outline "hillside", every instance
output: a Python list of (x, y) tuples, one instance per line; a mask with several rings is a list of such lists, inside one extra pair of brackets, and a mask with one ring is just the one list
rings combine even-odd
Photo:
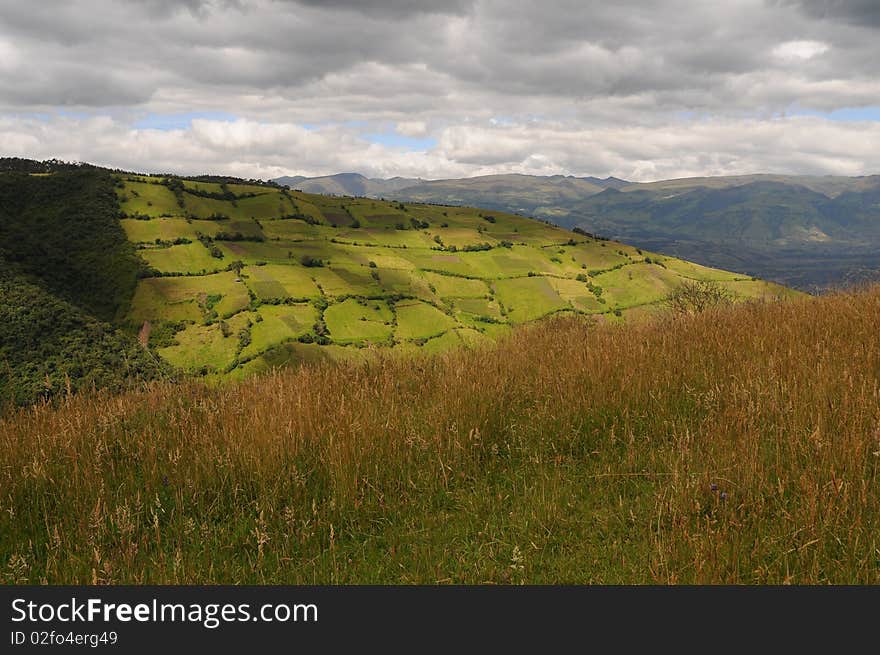
[(23, 405), (84, 390), (101, 389), (120, 391), (137, 382), (156, 379), (168, 373), (156, 356), (140, 346), (134, 338), (72, 304), (47, 291), (39, 282), (17, 272), (0, 259), (0, 384), (0, 410), (8, 403)]
[(144, 266), (120, 226), (113, 178), (108, 172), (95, 168), (5, 159), (0, 164), (0, 206), (0, 396), (0, 411), (7, 402), (25, 404), (83, 389), (98, 388), (121, 389), (134, 382), (153, 379), (165, 374), (158, 358), (138, 345), (134, 337), (117, 329), (111, 322), (128, 313), (129, 303)]
[(105, 321), (111, 321), (126, 312), (143, 266), (119, 224), (118, 205), (114, 188), (115, 180), (109, 172), (98, 168), (60, 165), (48, 173), (0, 172), (0, 257), (41, 282), (51, 292)]
[(325, 359), (359, 359), (376, 347), (403, 354), (431, 353), (459, 346), (476, 347), (509, 332), (513, 327), (558, 313), (586, 314), (608, 322), (640, 317), (662, 308), (662, 300), (685, 280), (714, 280), (741, 299), (791, 295), (791, 291), (740, 274), (710, 269), (511, 214), (469, 208), (388, 202), (363, 198), (321, 196), (267, 186), (210, 183), (170, 178), (121, 175), (117, 188), (124, 229), (151, 271), (139, 282), (126, 321), (130, 330), (150, 335), (150, 342), (164, 359), (186, 372), (239, 377), (282, 365)]
[(21, 410), (0, 420), (0, 481), (6, 510), (0, 513), (0, 554), (7, 582), (26, 583), (747, 583), (878, 584), (876, 536), (880, 530), (880, 459), (880, 287), (869, 290), (775, 303), (748, 303), (704, 314), (643, 322), (622, 328), (571, 318), (537, 323), (488, 348), (421, 359), (387, 358), (352, 364), (291, 369), (218, 389), (190, 381), (112, 398), (74, 397), (58, 407)]

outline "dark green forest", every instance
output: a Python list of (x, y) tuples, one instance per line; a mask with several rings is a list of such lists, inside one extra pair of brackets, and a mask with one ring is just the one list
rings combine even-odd
[[(162, 367), (155, 355), (139, 345), (133, 335), (117, 330), (111, 323), (127, 311), (138, 277), (144, 268), (118, 222), (118, 206), (110, 173), (99, 168), (18, 161), (0, 171), (0, 405), (29, 403), (89, 387), (118, 389), (136, 380), (152, 379), (162, 374)], [(30, 174), (52, 170), (47, 176)]]
[(90, 388), (120, 390), (135, 381), (155, 379), (162, 374), (163, 367), (155, 355), (139, 345), (133, 337), (90, 315), (78, 307), (51, 294), (38, 284), (13, 271), (12, 267), (0, 261), (0, 393), (0, 407), (10, 402), (22, 405)]
[(118, 204), (113, 186), (114, 181), (109, 171), (90, 167), (70, 167), (47, 175), (7, 172), (0, 174), (0, 256), (40, 281), (51, 292), (105, 321), (111, 321), (128, 306), (143, 266), (118, 221)]

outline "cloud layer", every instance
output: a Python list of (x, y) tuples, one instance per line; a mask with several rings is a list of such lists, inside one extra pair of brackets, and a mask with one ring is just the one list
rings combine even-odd
[[(874, 68), (880, 56), (880, 13), (873, 2), (758, 0), (695, 3), (682, 0), (595, 2), (572, 0), (520, 3), (492, 0), (421, 2), (413, 0), (189, 0), (180, 3), (167, 0), (44, 0), (38, 3), (0, 2), (0, 149), (4, 154), (75, 159), (140, 170), (225, 173), (262, 177), (357, 170), (369, 175), (439, 177), (505, 172), (617, 175), (634, 179), (761, 171), (803, 173), (862, 174), (880, 171), (880, 87)], [(395, 134), (431, 145), (401, 147), (371, 136), (378, 133)], [(182, 124), (171, 129), (150, 129), (170, 115)]]

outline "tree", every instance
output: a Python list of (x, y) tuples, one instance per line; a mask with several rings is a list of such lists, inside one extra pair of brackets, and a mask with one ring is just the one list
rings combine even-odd
[(234, 271), (236, 275), (236, 277), (240, 277), (241, 271), (244, 267), (244, 263), (240, 260), (236, 260), (228, 265), (227, 270)]
[(321, 267), (324, 265), (322, 260), (318, 258), (314, 257), (310, 255), (302, 255), (300, 258), (300, 262), (303, 266), (308, 267)]
[(670, 307), (676, 314), (697, 314), (712, 308), (731, 303), (735, 297), (733, 293), (716, 281), (710, 280), (686, 281), (677, 287), (664, 299), (664, 303)]

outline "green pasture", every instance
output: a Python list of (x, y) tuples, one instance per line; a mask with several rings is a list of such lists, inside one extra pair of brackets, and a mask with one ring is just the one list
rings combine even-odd
[(392, 334), (394, 317), (386, 303), (382, 301), (366, 301), (350, 298), (342, 302), (334, 304), (327, 308), (324, 313), (324, 320), (329, 331), (330, 338), (336, 343), (343, 344), (367, 341), (375, 343), (387, 341)]
[(230, 229), (221, 221), (212, 221), (177, 218), (154, 218), (149, 220), (129, 219), (122, 219), (121, 223), (130, 241), (137, 243), (152, 243), (158, 239), (169, 241), (179, 238), (186, 238), (194, 241), (201, 234), (212, 237), (221, 231)]
[(321, 294), (311, 277), (310, 269), (296, 265), (286, 265), (268, 264), (264, 266), (249, 266), (242, 269), (242, 280), (260, 301), (286, 300), (291, 298), (306, 299), (319, 297)]
[(233, 363), (238, 347), (240, 331), (249, 327), (252, 322), (252, 313), (243, 311), (227, 320), (229, 335), (225, 337), (221, 322), (216, 322), (210, 325), (192, 324), (174, 336), (177, 345), (158, 349), (159, 354), (173, 365), (187, 371), (195, 371), (204, 367), (218, 371), (223, 371)]
[(223, 260), (213, 257), (206, 247), (201, 243), (197, 241), (192, 243), (167, 247), (144, 249), (138, 251), (142, 258), (153, 268), (163, 273), (182, 273), (191, 274), (212, 273), (225, 268), (226, 264)]
[(431, 305), (417, 300), (408, 300), (396, 303), (395, 310), (397, 321), (396, 335), (399, 340), (424, 339), (437, 336), (459, 324), (454, 319)]
[(145, 182), (134, 182), (126, 181), (123, 188), (117, 188), (116, 192), (120, 202), (120, 210), (129, 216), (144, 215), (152, 217), (171, 216), (180, 216), (184, 214), (184, 210), (178, 204), (175, 195), (164, 185)]
[(502, 304), (507, 312), (508, 319), (512, 322), (521, 323), (537, 319), (557, 311), (571, 307), (560, 296), (547, 278), (539, 276), (522, 278), (499, 280), (494, 283), (497, 298)]
[(318, 318), (318, 311), (312, 304), (306, 303), (288, 305), (264, 305), (258, 308), (257, 314), (260, 318), (255, 318), (250, 330), (250, 343), (242, 349), (239, 358), (244, 359), (250, 359), (279, 344), (296, 339), (311, 331), (314, 324)]
[(231, 272), (222, 272), (213, 275), (148, 278), (140, 280), (135, 292), (128, 318), (129, 322), (139, 324), (146, 320), (191, 321), (198, 322), (204, 319), (211, 309), (221, 318), (228, 317), (248, 307), (250, 298), (246, 287), (240, 282), (236, 282), (235, 274)]
[(325, 296), (333, 297), (353, 295), (360, 296), (377, 296), (383, 294), (383, 290), (377, 281), (373, 279), (366, 268), (361, 268), (335, 267), (324, 267), (309, 269), (315, 282), (320, 288)]
[(606, 299), (610, 308), (623, 308), (657, 302), (667, 295), (670, 289), (675, 287), (680, 282), (680, 277), (674, 272), (655, 264), (638, 263), (592, 277), (592, 282), (603, 289), (602, 297)]

